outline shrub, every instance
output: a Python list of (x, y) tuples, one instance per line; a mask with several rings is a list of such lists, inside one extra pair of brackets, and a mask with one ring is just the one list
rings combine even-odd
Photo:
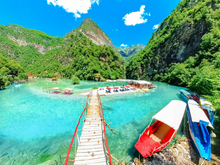
[(72, 84), (79, 84), (80, 83), (80, 79), (76, 76), (73, 75), (71, 79), (72, 80)]
[(111, 80), (115, 80), (116, 78), (113, 74), (111, 77)]
[(28, 74), (26, 73), (20, 73), (19, 76), (20, 81), (22, 79), (28, 79)]

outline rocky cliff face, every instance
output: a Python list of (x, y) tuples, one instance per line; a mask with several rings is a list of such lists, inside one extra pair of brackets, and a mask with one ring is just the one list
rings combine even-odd
[(102, 46), (106, 45), (107, 46), (111, 46), (114, 50), (114, 47), (111, 40), (100, 28), (94, 21), (89, 18), (85, 18), (87, 19), (84, 19), (82, 23), (77, 29), (82, 33), (95, 44), (98, 45)]
[(23, 39), (17, 38), (13, 37), (15, 36), (7, 35), (9, 39), (10, 39), (15, 42), (20, 46), (25, 46), (30, 45), (34, 47), (39, 53), (44, 54), (50, 50), (58, 48), (62, 47), (60, 46), (62, 45), (53, 46), (55, 47), (49, 46), (47, 47), (41, 44), (40, 44), (29, 42)]
[[(173, 31), (172, 36), (158, 46), (159, 47), (153, 51), (155, 52), (153, 52), (155, 56), (160, 57), (159, 62), (158, 60), (156, 64), (153, 60), (150, 65), (151, 69), (151, 70), (155, 69), (161, 72), (168, 66), (173, 63), (182, 62), (189, 58), (187, 57), (193, 56), (199, 51), (202, 40), (203, 35), (207, 32), (208, 28), (208, 23), (204, 20), (203, 19), (201, 20), (195, 24), (190, 24), (189, 22), (185, 22), (182, 26), (178, 28)], [(164, 30), (162, 28), (156, 33), (160, 33), (160, 30)]]
[(127, 77), (130, 78), (150, 78), (157, 74), (164, 73), (166, 68), (175, 63), (181, 63), (188, 59), (191, 56), (196, 56), (201, 50), (205, 48), (203, 41), (207, 38), (214, 38), (216, 35), (211, 34), (211, 37), (207, 36), (213, 28), (217, 28), (213, 24), (217, 24), (217, 20), (220, 18), (216, 18), (216, 14), (219, 13), (217, 9), (219, 8), (219, 0), (206, 0), (202, 1), (194, 0), (183, 0), (171, 14), (161, 23), (159, 28), (153, 35), (150, 40), (148, 44), (139, 55), (132, 59), (127, 68)]

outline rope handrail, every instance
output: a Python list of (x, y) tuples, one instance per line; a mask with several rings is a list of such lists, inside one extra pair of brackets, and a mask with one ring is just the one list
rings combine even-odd
[(87, 96), (86, 106), (85, 107), (82, 113), (81, 112), (81, 116), (79, 118), (78, 123), (76, 127), (75, 131), (70, 144), (66, 158), (64, 165), (68, 165), (67, 164), (69, 158), (69, 155), (71, 151), (71, 149), (75, 136), (77, 132), (78, 127), (81, 121), (81, 118), (86, 110), (88, 105), (88, 99), (91, 93), (91, 91)]
[(98, 92), (100, 107), (101, 107), (102, 119), (104, 132), (105, 140), (106, 147), (108, 152), (110, 165), (113, 165), (111, 158), (111, 155), (108, 145), (106, 133), (104, 119), (104, 113), (101, 105), (102, 105), (99, 93)]

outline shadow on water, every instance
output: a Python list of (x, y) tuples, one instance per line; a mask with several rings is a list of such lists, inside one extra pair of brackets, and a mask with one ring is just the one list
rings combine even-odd
[(102, 105), (103, 106), (103, 110), (106, 111), (106, 110), (108, 111), (112, 111), (115, 110), (111, 107), (109, 107)]
[(183, 98), (182, 98), (180, 94), (176, 94), (179, 100), (180, 100), (185, 102)]

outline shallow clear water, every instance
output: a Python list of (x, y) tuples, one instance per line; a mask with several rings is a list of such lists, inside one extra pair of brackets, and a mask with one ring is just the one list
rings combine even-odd
[[(93, 86), (103, 87), (107, 85), (127, 85), (124, 83), (94, 82), (82, 81), (80, 85), (72, 86), (68, 80), (61, 80), (57, 83), (48, 82), (44, 80), (39, 80), (36, 82), (28, 83), (16, 88), (13, 85), (6, 90), (0, 91), (0, 162), (5, 165), (10, 164), (37, 164), (49, 160), (56, 160), (59, 164), (63, 164), (67, 153), (70, 142), (80, 115), (86, 104), (86, 96), (80, 96), (79, 93), (89, 91)], [(107, 96), (101, 97), (105, 118), (108, 123), (112, 122), (110, 125), (118, 135), (113, 134), (111, 131), (107, 131), (109, 147), (112, 155), (122, 161), (130, 161), (135, 153), (134, 145), (144, 129), (149, 123), (152, 116), (160, 110), (173, 99), (181, 99), (179, 95), (179, 87), (169, 85), (162, 83), (154, 83), (158, 86), (157, 89), (150, 90), (150, 93), (136, 93)], [(44, 86), (56, 87), (57, 86), (61, 88), (69, 87), (74, 88), (74, 94), (70, 96), (50, 94), (42, 91)], [(181, 136), (182, 127), (179, 132)]]

